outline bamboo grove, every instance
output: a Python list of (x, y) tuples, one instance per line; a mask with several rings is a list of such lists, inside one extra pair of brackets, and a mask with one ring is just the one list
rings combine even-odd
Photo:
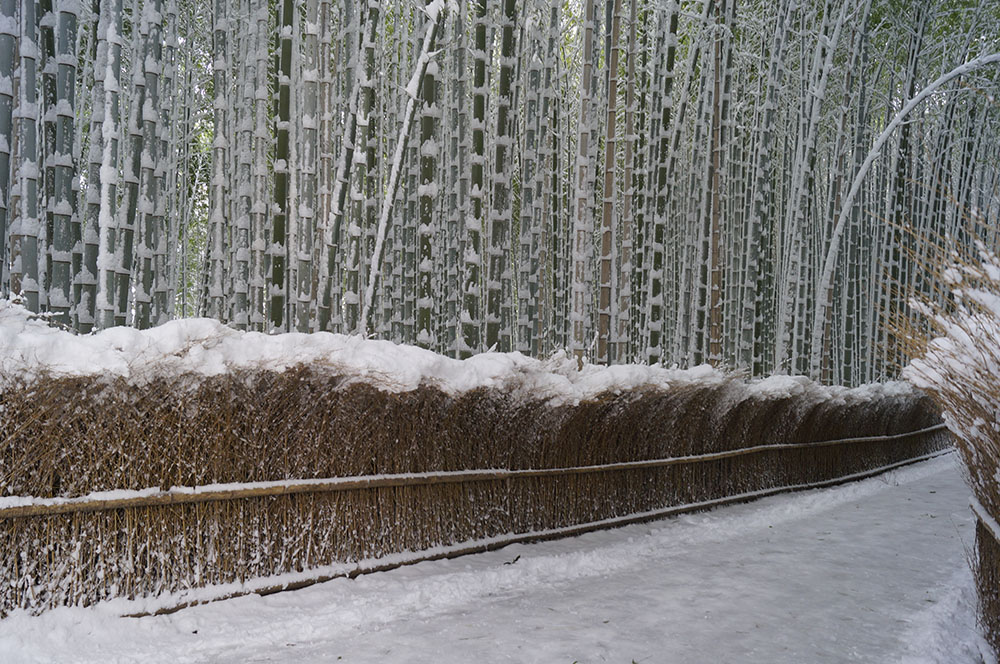
[(917, 269), (924, 240), (961, 236), (971, 215), (987, 235), (1000, 224), (1000, 127), (995, 66), (968, 68), (891, 124), (906, 103), (947, 71), (1000, 50), (1000, 4), (992, 0), (785, 0), (738, 3), (733, 0), (140, 0), (0, 0), (0, 236), (4, 293), (82, 333), (117, 325), (153, 326), (179, 316), (213, 316), (243, 330), (364, 333), (463, 357), (489, 348), (546, 356), (561, 348), (603, 363), (718, 364), (752, 373), (803, 372), (850, 385), (891, 375), (906, 358), (888, 323), (909, 315), (905, 301), (930, 285)]

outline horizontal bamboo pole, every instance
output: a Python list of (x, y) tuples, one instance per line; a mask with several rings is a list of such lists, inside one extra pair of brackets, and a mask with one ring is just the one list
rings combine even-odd
[(876, 476), (885, 472), (952, 453), (953, 449), (946, 449), (861, 472), (822, 481), (773, 488), (671, 507), (622, 517), (529, 533), (518, 534), (486, 541), (461, 543), (438, 552), (385, 562), (372, 561), (360, 564), (356, 568), (333, 574), (321, 574), (314, 577), (283, 583), (269, 583), (267, 579), (259, 579), (262, 585), (255, 587), (251, 584), (238, 591), (225, 593), (215, 597), (179, 603), (153, 610), (126, 614), (122, 617), (137, 618), (174, 613), (190, 607), (253, 594), (264, 596), (281, 592), (295, 590), (341, 578), (353, 579), (363, 575), (391, 570), (420, 563), (454, 558), (493, 551), (517, 544), (547, 541), (662, 519), (670, 517), (759, 499), (785, 493), (830, 487)]
[(970, 500), (970, 506), (979, 521), (996, 541), (1000, 544), (1000, 524), (993, 518), (982, 504), (974, 497)]
[(421, 486), (445, 484), (498, 481), (520, 478), (562, 476), (656, 468), (713, 461), (768, 452), (905, 439), (946, 429), (944, 423), (933, 426), (900, 434), (860, 437), (804, 443), (782, 443), (761, 445), (714, 453), (610, 464), (541, 469), (496, 469), (397, 474), (304, 480), (288, 480), (229, 485), (223, 484), (204, 487), (178, 488), (126, 497), (96, 498), (85, 496), (78, 498), (29, 499), (21, 504), (0, 509), (0, 519), (10, 519), (134, 508), (210, 502), (307, 493), (320, 493), (389, 487)]

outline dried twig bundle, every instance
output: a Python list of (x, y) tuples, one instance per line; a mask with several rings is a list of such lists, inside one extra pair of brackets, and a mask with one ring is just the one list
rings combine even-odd
[[(929, 272), (940, 285), (933, 293), (912, 303), (924, 316), (926, 328), (909, 330), (908, 334), (918, 353), (905, 372), (911, 381), (923, 388), (941, 405), (945, 422), (954, 435), (966, 469), (967, 479), (978, 504), (973, 506), (980, 520), (977, 529), (977, 576), (984, 627), (994, 647), (1000, 648), (1000, 538), (997, 520), (1000, 515), (1000, 257), (981, 240), (969, 242), (963, 241), (945, 241), (929, 259)], [(973, 228), (968, 232), (971, 237), (987, 237)]]

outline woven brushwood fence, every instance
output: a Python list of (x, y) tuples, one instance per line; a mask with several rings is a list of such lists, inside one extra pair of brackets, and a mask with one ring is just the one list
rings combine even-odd
[(5, 390), (0, 397), (0, 550), (0, 614), (121, 598), (171, 597), (175, 604), (191, 589), (213, 586), (231, 592), (295, 585), (337, 574), (309, 572), (341, 565), (353, 571), (495, 547), (506, 543), (577, 532), (869, 473), (938, 452), (951, 444), (931, 403), (917, 393), (820, 400), (807, 390), (796, 396), (766, 396), (735, 380), (610, 392), (573, 405), (481, 388), (453, 396), (431, 385), (396, 393), (316, 369), (300, 368), (291, 371), (233, 373), (211, 378), (160, 378), (140, 387), (101, 378), (50, 378)]
[(977, 500), (973, 500), (973, 511), (976, 515), (976, 554), (974, 567), (980, 604), (980, 618), (985, 635), (994, 648), (1000, 651), (1000, 525)]

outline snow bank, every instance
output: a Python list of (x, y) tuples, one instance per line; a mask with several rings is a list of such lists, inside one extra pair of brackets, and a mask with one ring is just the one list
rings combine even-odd
[[(330, 333), (269, 335), (235, 330), (209, 318), (175, 320), (147, 331), (119, 327), (79, 336), (53, 326), (43, 318), (10, 301), (0, 300), (0, 387), (14, 383), (24, 386), (41, 378), (94, 377), (120, 378), (137, 387), (156, 379), (182, 377), (201, 378), (248, 371), (281, 371), (303, 365), (350, 377), (351, 382), (365, 382), (387, 392), (404, 392), (430, 385), (454, 396), (479, 388), (496, 389), (558, 404), (575, 404), (605, 393), (616, 393), (645, 388), (666, 388), (686, 384), (718, 385), (734, 378), (705, 364), (686, 370), (636, 365), (598, 366), (586, 364), (578, 370), (576, 359), (561, 351), (546, 360), (536, 360), (517, 353), (483, 353), (466, 360), (452, 359), (421, 348)], [(902, 382), (866, 386), (853, 389), (820, 386), (804, 377), (776, 376), (748, 383), (743, 396), (776, 399), (803, 396), (808, 393), (817, 400), (859, 400), (910, 395), (913, 388)]]

